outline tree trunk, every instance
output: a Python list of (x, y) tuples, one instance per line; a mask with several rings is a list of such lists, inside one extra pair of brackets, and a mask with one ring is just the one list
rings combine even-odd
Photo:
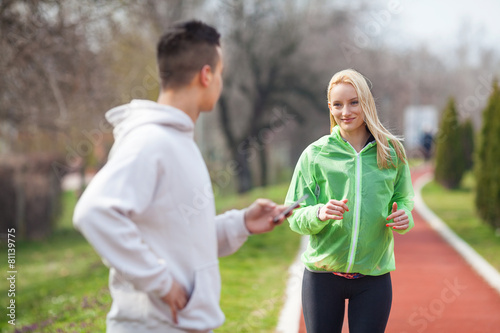
[(261, 142), (259, 146), (259, 157), (260, 177), (260, 185), (265, 188), (268, 184), (268, 166), (267, 151), (265, 143)]
[(25, 211), (26, 213), (26, 196), (25, 187), (26, 185), (24, 180), (25, 178), (25, 172), (24, 167), (21, 167), (21, 170), (14, 170), (15, 174), (13, 183), (15, 191), (15, 221), (16, 233), (21, 237), (27, 237), (26, 223)]
[(225, 138), (233, 159), (236, 163), (236, 173), (238, 185), (237, 189), (240, 194), (249, 191), (252, 187), (252, 177), (249, 163), (249, 159), (251, 152), (251, 147), (247, 138), (245, 138), (241, 141), (235, 138), (235, 136), (232, 131), (229, 116), (229, 108), (225, 97), (221, 96), (219, 100), (220, 118)]
[(238, 185), (237, 187), (238, 193), (244, 193), (249, 191), (252, 187), (252, 176), (249, 163), (249, 158), (250, 154), (249, 149), (238, 149), (238, 147), (233, 147), (232, 151), (232, 155), (234, 159), (237, 163), (237, 175), (236, 173)]

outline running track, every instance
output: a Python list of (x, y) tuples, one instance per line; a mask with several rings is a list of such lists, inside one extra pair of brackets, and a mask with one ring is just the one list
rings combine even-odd
[[(415, 227), (406, 235), (395, 234), (395, 247), (397, 270), (392, 272), (393, 294), (393, 301), (391, 313), (386, 333), (451, 333), (500, 332), (500, 295), (494, 290), (466, 263), (464, 259), (429, 226), (415, 210), (413, 212)], [(413, 172), (413, 181), (431, 170), (424, 168)], [(299, 333), (306, 333), (303, 317), (301, 315)], [(348, 332), (347, 321), (345, 319), (343, 332)]]

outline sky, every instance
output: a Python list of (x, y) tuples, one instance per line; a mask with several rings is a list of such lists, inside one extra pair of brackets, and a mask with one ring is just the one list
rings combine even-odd
[(387, 26), (391, 33), (388, 39), (391, 44), (399, 44), (403, 46), (414, 46), (418, 44), (426, 44), (432, 52), (442, 53), (458, 47), (459, 43), (464, 41), (473, 49), (479, 47), (491, 47), (500, 52), (500, 0), (390, 0), (380, 2), (383, 8), (389, 10), (391, 5), (397, 4), (401, 5), (397, 11), (392, 10), (391, 21)]

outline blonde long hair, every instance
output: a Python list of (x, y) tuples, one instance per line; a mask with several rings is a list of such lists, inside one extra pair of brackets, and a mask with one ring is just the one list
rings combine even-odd
[[(390, 153), (389, 141), (391, 143), (399, 159), (406, 164), (406, 155), (403, 147), (399, 139), (388, 131), (379, 120), (374, 99), (369, 87), (367, 80), (362, 74), (352, 69), (346, 69), (335, 74), (330, 81), (327, 90), (327, 98), (329, 103), (331, 103), (330, 96), (333, 86), (343, 83), (351, 84), (354, 88), (357, 94), (360, 105), (362, 109), (367, 127), (374, 137), (377, 143), (377, 163), (379, 168), (389, 168), (388, 160), (394, 166), (395, 164)], [(331, 112), (330, 113), (331, 133), (337, 124)]]

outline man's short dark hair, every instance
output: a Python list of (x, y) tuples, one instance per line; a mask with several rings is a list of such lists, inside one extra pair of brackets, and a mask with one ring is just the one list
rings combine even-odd
[(188, 84), (192, 79), (205, 65), (209, 65), (214, 69), (219, 58), (216, 46), (220, 46), (220, 35), (216, 29), (202, 22), (195, 20), (176, 23), (169, 28), (160, 39), (157, 48), (157, 59), (162, 89), (171, 88), (177, 88)]

